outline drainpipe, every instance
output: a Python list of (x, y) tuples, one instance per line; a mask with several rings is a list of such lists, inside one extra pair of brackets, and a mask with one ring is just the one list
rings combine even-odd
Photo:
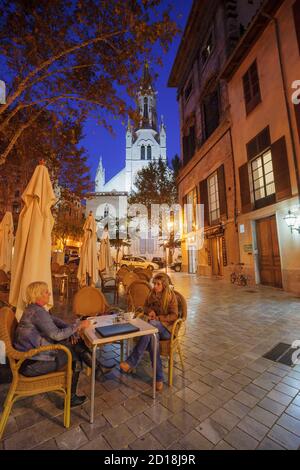
[(237, 218), (237, 196), (236, 177), (236, 173), (235, 162), (234, 151), (232, 135), (231, 126), (229, 130), (231, 148), (232, 158), (233, 170), (234, 190), (234, 223), (236, 227), (236, 229), (238, 229)]
[(285, 76), (284, 71), (282, 53), (281, 45), (280, 32), (277, 18), (273, 16), (266, 13), (262, 13), (262, 15), (268, 18), (274, 23), (276, 36), (276, 40), (278, 52), (282, 83), (283, 87), (285, 101), (287, 114), (288, 118), (288, 124), (289, 128), (292, 147), (293, 158), (296, 176), (298, 195), (298, 200), (300, 205), (300, 176), (298, 163), (297, 159), (295, 139), (292, 126), (292, 122), (291, 113), (289, 105), (289, 99), (287, 91), (287, 85)]

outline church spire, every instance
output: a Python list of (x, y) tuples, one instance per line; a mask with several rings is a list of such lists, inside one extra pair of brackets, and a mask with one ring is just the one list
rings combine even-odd
[(100, 156), (99, 162), (96, 174), (95, 183), (95, 190), (96, 192), (100, 192), (103, 191), (105, 183), (105, 169), (103, 166), (102, 160), (102, 156)]
[(140, 118), (139, 129), (152, 129), (157, 131), (157, 124), (156, 101), (156, 95), (157, 93), (154, 89), (153, 84), (153, 80), (149, 68), (149, 63), (145, 60), (144, 66), (142, 78), (141, 78), (139, 90), (137, 95), (138, 101), (139, 110)]
[(144, 91), (149, 91), (149, 89), (153, 90), (152, 82), (152, 78), (149, 69), (149, 65), (148, 61), (145, 61), (144, 64), (143, 74), (141, 82), (141, 90)]

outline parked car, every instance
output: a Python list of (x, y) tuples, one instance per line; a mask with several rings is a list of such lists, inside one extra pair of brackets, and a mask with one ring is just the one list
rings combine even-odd
[(127, 255), (126, 258), (123, 257), (120, 264), (122, 268), (122, 266), (129, 266), (140, 267), (146, 269), (154, 270), (155, 269), (159, 269), (159, 265), (155, 263), (148, 261), (141, 257), (130, 257), (130, 259)]
[(165, 259), (164, 259), (161, 257), (153, 257), (152, 260), (152, 262), (158, 265), (160, 269), (165, 267)]
[(177, 260), (173, 262), (170, 266), (170, 268), (176, 272), (180, 272), (182, 268), (182, 262), (181, 260)]

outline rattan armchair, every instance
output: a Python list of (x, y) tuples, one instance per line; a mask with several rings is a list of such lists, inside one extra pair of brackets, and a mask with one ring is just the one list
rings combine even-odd
[(122, 282), (126, 292), (127, 292), (129, 287), (131, 283), (135, 281), (139, 281), (140, 280), (138, 275), (135, 273), (131, 271), (124, 275)]
[(104, 275), (99, 269), (99, 273), (101, 281), (101, 289), (103, 293), (110, 293), (110, 292), (114, 294), (114, 303), (118, 303), (118, 287), (119, 287), (117, 279), (115, 277)]
[(146, 300), (151, 290), (149, 283), (142, 280), (133, 281), (129, 286), (127, 293), (127, 306), (129, 311), (137, 312), (142, 311)]
[[(64, 425), (67, 429), (70, 425), (71, 380), (72, 382), (72, 356), (70, 351), (65, 346), (57, 344), (46, 346), (24, 352), (17, 351), (13, 346), (13, 339), (15, 330), (17, 323), (13, 312), (9, 307), (5, 307), (0, 310), (1, 323), (0, 321), (0, 339), (5, 343), (6, 353), (9, 360), (13, 377), (12, 382), (5, 401), (3, 411), (0, 422), (0, 439), (2, 438), (12, 407), (15, 401), (21, 398), (52, 391), (57, 391), (64, 394)], [(62, 370), (55, 372), (35, 377), (25, 377), (19, 371), (21, 365), (26, 360), (41, 352), (52, 350), (62, 350), (67, 354), (68, 360), (67, 364)]]
[(0, 290), (8, 291), (9, 289), (10, 279), (9, 277), (4, 270), (0, 269)]

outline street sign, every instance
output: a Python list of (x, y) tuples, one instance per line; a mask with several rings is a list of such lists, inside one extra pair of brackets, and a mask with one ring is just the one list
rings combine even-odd
[(252, 244), (246, 244), (242, 247), (244, 248), (244, 252), (248, 253), (252, 253), (253, 249), (253, 248)]

